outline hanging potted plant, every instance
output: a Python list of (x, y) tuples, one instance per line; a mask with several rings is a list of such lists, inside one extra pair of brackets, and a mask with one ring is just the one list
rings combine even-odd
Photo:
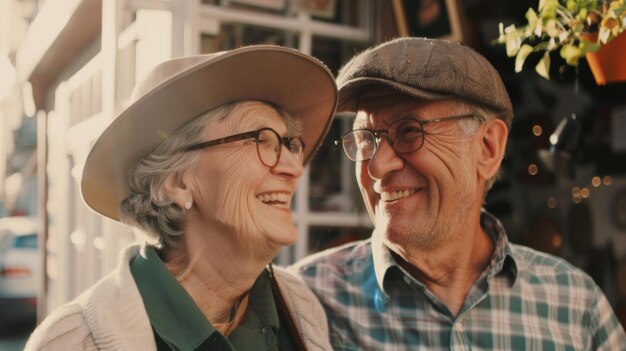
[[(520, 27), (513, 25), (506, 27), (500, 22), (500, 34), (495, 43), (506, 45), (506, 52), (509, 57), (515, 57), (515, 71), (520, 72), (527, 57), (533, 52), (544, 52), (535, 68), (536, 72), (549, 80), (550, 53), (558, 50), (565, 63), (571, 66), (577, 66), (581, 57), (586, 56), (597, 83), (603, 85), (610, 81), (626, 81), (626, 33), (626, 0), (603, 1), (599, 0), (540, 0), (538, 9), (529, 8), (526, 13), (527, 24)], [(609, 58), (607, 67), (602, 66), (602, 58)], [(609, 51), (616, 48), (620, 54), (615, 55)], [(613, 71), (603, 71), (605, 68)]]

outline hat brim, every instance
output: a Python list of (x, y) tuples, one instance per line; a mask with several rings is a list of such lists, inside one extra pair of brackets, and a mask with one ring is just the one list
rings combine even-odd
[(377, 86), (390, 88), (402, 94), (424, 100), (433, 101), (451, 97), (451, 94), (439, 93), (420, 89), (412, 87), (393, 81), (381, 78), (362, 77), (350, 80), (342, 84), (339, 90), (339, 100), (337, 112), (358, 112), (358, 101), (364, 90)]
[(246, 47), (210, 57), (189, 69), (171, 77), (128, 106), (97, 139), (86, 160), (81, 181), (82, 195), (87, 205), (100, 214), (119, 221), (120, 204), (130, 193), (128, 176), (129, 170), (183, 125), (208, 110), (230, 102), (248, 100), (266, 101), (281, 107), (292, 116), (301, 121), (303, 133), (302, 137), (306, 145), (304, 157), (305, 163), (311, 158), (328, 130), (337, 105), (336, 87), (334, 78), (327, 68), (316, 59), (292, 49), (275, 46), (264, 45)]

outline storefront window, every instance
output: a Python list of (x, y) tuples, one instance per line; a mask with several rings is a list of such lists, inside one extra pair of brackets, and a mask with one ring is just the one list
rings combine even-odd
[(360, 15), (363, 6), (367, 6), (364, 2), (357, 0), (202, 0), (203, 5), (221, 6), (221, 8), (230, 9), (237, 11), (255, 12), (266, 14), (277, 15), (287, 17), (296, 17), (302, 14), (309, 15), (313, 20), (323, 22), (343, 25), (351, 27), (359, 27), (362, 25)]
[(334, 141), (340, 139), (343, 134), (352, 128), (352, 114), (340, 114), (334, 120), (328, 134), (311, 163), (310, 170), (310, 180), (309, 207), (312, 212), (334, 212), (360, 214), (365, 212), (360, 193), (356, 181), (353, 162), (344, 157), (341, 147), (334, 145)]
[(204, 34), (201, 38), (201, 53), (210, 53), (234, 49), (240, 47), (249, 45), (264, 44), (276, 45), (297, 48), (299, 43), (297, 34), (292, 32), (287, 32), (275, 29), (267, 28), (236, 23), (227, 23), (221, 25), (219, 34), (215, 35)]

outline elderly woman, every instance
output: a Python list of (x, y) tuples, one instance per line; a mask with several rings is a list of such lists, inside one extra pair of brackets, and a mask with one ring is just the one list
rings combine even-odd
[(157, 66), (134, 92), (132, 102), (99, 137), (86, 160), (82, 181), (83, 198), (90, 207), (104, 216), (129, 224), (147, 234), (150, 243), (130, 247), (123, 254), (118, 268), (80, 296), (52, 313), (34, 332), (26, 346), (26, 350), (94, 350), (319, 350), (330, 349), (325, 315), (319, 303), (297, 278), (268, 264), (280, 249), (297, 240), (290, 207), (297, 180), (303, 173), (303, 168), (325, 135), (336, 107), (336, 89), (332, 75), (319, 61), (294, 50), (273, 46), (252, 46), (221, 53), (175, 59)]

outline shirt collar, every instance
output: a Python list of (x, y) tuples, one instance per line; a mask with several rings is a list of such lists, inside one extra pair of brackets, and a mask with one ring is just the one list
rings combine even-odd
[[(257, 279), (250, 291), (250, 302), (245, 317), (243, 325), (237, 328), (230, 334), (229, 338), (234, 350), (269, 350), (277, 343), (277, 339), (269, 335), (279, 335), (279, 318), (271, 286), (269, 272), (265, 269)], [(271, 328), (274, 332), (269, 332), (266, 336), (260, 331), (265, 330), (266, 327)]]
[(250, 291), (250, 305), (254, 308), (257, 313), (255, 314), (246, 313), (246, 324), (252, 324), (250, 318), (251, 316), (258, 317), (259, 324), (255, 321), (253, 325), (265, 325), (277, 329), (279, 328), (279, 318), (276, 303), (272, 291), (270, 274), (266, 268), (261, 274), (252, 287)]
[(208, 346), (219, 349), (266, 349), (277, 342), (273, 338), (259, 337), (259, 331), (267, 326), (274, 330), (273, 336), (279, 332), (279, 318), (271, 286), (269, 272), (265, 269), (257, 279), (250, 290), (250, 300), (243, 325), (235, 329), (227, 340), (209, 322), (183, 287), (170, 273), (158, 255), (154, 247), (143, 246), (139, 255), (131, 263), (131, 271), (139, 289), (151, 323), (158, 335), (169, 345), (179, 350), (194, 350), (201, 346)]
[(518, 270), (517, 263), (513, 255), (509, 241), (504, 228), (500, 221), (494, 216), (482, 208), (481, 213), (481, 226), (492, 239), (495, 243), (494, 253), (487, 269), (488, 279), (499, 274), (507, 275), (510, 279), (510, 286), (514, 285), (518, 276)]
[(381, 236), (374, 233), (371, 240), (373, 261), (375, 274), (380, 290), (384, 293), (386, 297), (389, 297), (389, 288), (388, 286), (392, 280), (390, 279), (386, 279), (387, 276), (392, 275), (394, 271), (399, 269), (399, 267), (392, 256), (390, 251), (383, 241), (380, 237)]
[(143, 246), (140, 253), (131, 263), (131, 271), (136, 282), (152, 326), (164, 341), (180, 350), (193, 350), (200, 346), (205, 340), (215, 333), (215, 336), (221, 336), (212, 326), (183, 287), (169, 272), (153, 247)]
[[(494, 251), (489, 265), (486, 270), (488, 278), (500, 274), (506, 275), (509, 279), (511, 285), (514, 285), (518, 275), (517, 264), (513, 256), (507, 236), (504, 228), (497, 218), (486, 211), (482, 209), (480, 218), (481, 226), (490, 236), (495, 244)], [(388, 247), (384, 244), (379, 235), (374, 234), (372, 237), (372, 252), (375, 274), (379, 287), (384, 294), (389, 297), (393, 291), (392, 286), (399, 280), (395, 279), (389, 279), (394, 275), (401, 274), (405, 271), (397, 264)]]

